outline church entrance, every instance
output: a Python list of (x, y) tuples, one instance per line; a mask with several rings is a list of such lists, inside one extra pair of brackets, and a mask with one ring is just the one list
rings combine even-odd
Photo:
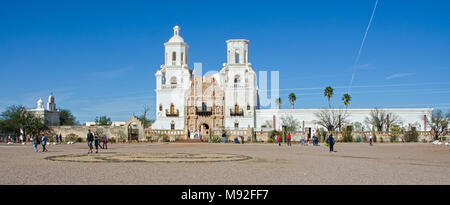
[(204, 123), (200, 125), (199, 132), (201, 133), (202, 139), (203, 140), (207, 139), (209, 136), (209, 132), (210, 132), (209, 128), (210, 128), (208, 124)]

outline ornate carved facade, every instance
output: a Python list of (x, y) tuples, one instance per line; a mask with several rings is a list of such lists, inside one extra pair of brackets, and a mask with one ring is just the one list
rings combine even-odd
[(213, 76), (195, 76), (191, 82), (190, 88), (186, 94), (185, 98), (186, 100), (185, 111), (185, 127), (192, 133), (196, 131), (200, 132), (204, 136), (210, 135), (209, 134), (210, 129), (216, 129), (224, 126), (224, 93)]

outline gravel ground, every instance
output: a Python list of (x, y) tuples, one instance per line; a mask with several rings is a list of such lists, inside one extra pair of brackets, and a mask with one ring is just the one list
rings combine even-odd
[(188, 144), (182, 143), (160, 144), (113, 144), (108, 146), (108, 153), (208, 153), (220, 153), (250, 156), (250, 160), (226, 162), (178, 163), (121, 162), (117, 163), (103, 162), (97, 163), (52, 161), (45, 158), (52, 156), (87, 153), (87, 145), (83, 143), (71, 145), (50, 145), (46, 153), (35, 153), (31, 145), (13, 144), (15, 145), (0, 144), (0, 184), (156, 184), (216, 184), (223, 185), (246, 184), (250, 185), (265, 184), (275, 185), (282, 184), (434, 184), (450, 184), (450, 152), (448, 146), (443, 146), (419, 143), (401, 144), (375, 144), (372, 148), (365, 144), (350, 143), (352, 144), (339, 143), (335, 145), (335, 153), (328, 152), (328, 148), (322, 145), (318, 147), (295, 145), (288, 147), (284, 144), (280, 147), (272, 144)]

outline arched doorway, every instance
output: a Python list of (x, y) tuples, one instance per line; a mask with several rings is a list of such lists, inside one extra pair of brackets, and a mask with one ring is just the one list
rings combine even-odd
[(139, 139), (139, 129), (138, 129), (136, 124), (134, 123), (130, 123), (127, 128), (128, 134), (128, 140), (129, 142), (134, 140), (138, 141)]
[(199, 133), (200, 133), (202, 137), (201, 139), (203, 140), (207, 139), (208, 136), (209, 138), (210, 126), (206, 123), (202, 123), (199, 128)]

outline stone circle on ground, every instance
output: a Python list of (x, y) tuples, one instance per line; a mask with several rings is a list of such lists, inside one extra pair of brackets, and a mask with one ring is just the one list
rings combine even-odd
[(47, 157), (46, 159), (54, 161), (79, 162), (111, 163), (143, 162), (150, 163), (188, 163), (211, 162), (218, 162), (237, 161), (241, 161), (251, 159), (251, 157), (240, 155), (231, 154), (211, 153), (192, 154), (184, 153), (126, 153), (128, 154), (120, 153), (98, 153), (96, 154), (85, 154), (63, 155)]

